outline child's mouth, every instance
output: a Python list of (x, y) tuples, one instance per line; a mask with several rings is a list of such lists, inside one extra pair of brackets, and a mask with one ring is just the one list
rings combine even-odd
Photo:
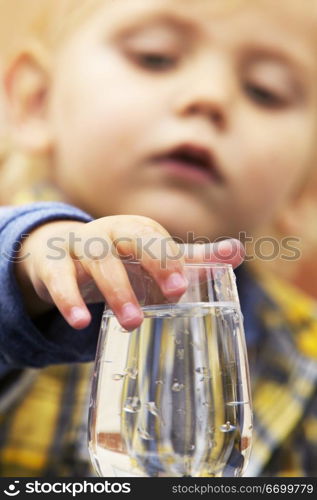
[(216, 169), (214, 160), (208, 150), (191, 144), (186, 144), (176, 148), (165, 154), (160, 155), (155, 158), (156, 163), (162, 168), (170, 173), (183, 179), (197, 183), (215, 182), (219, 182), (222, 180), (217, 169)]

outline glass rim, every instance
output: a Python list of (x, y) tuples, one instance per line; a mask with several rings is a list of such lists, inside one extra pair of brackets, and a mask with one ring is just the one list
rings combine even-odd
[[(186, 262), (184, 263), (184, 267), (192, 267), (213, 268), (219, 268), (230, 269), (234, 270), (232, 264), (227, 263), (213, 262), (207, 261), (209, 262)], [(137, 260), (122, 260), (123, 264), (131, 264), (140, 265), (142, 268), (141, 262)]]

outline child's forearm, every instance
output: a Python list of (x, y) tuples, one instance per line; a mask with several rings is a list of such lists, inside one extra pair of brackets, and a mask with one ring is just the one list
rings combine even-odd
[[(36, 293), (31, 287), (23, 265), (19, 269), (17, 283), (15, 268), (23, 262), (17, 262), (21, 250), (19, 242), (27, 241), (23, 235), (28, 234), (43, 223), (58, 219), (80, 220), (84, 222), (89, 222), (91, 217), (78, 209), (61, 203), (36, 203), (18, 207), (0, 207), (0, 277), (1, 281), (0, 294), (0, 363), (9, 366), (31, 366), (38, 367), (53, 363), (60, 363), (70, 361), (81, 361), (80, 352), (70, 352), (70, 347), (63, 345), (62, 340), (68, 334), (64, 331), (59, 339), (47, 341), (45, 331), (41, 332), (31, 320), (28, 310), (33, 307), (35, 315), (40, 313), (44, 306), (42, 301), (35, 297)], [(92, 345), (86, 348), (91, 358), (94, 346), (92, 340)], [(68, 329), (67, 325), (59, 325), (59, 329)], [(33, 301), (37, 301), (36, 305), (30, 306)]]

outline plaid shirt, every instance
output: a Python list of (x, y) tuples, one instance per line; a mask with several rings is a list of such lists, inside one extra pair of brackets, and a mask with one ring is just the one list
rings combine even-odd
[[(250, 298), (256, 289), (257, 301), (252, 306), (258, 329), (256, 342), (250, 342), (249, 354), (253, 399), (254, 421), (253, 446), (250, 463), (245, 476), (317, 476), (317, 312), (315, 302), (289, 286), (271, 277), (258, 276), (247, 284)], [(82, 476), (93, 475), (87, 451), (87, 413), (90, 384), (91, 363), (87, 365), (57, 366), (39, 370), (26, 370), (9, 375), (3, 384), (5, 389), (0, 400), (0, 468), (2, 476)], [(248, 305), (244, 297), (244, 311), (245, 317)]]
[(257, 347), (257, 351), (251, 359), (251, 378), (253, 393), (254, 423), (253, 448), (250, 465), (246, 475), (283, 476), (317, 476), (317, 306), (315, 302), (287, 284), (283, 283), (271, 276), (258, 276), (263, 290), (263, 301), (259, 305), (259, 314), (263, 322), (263, 338)]

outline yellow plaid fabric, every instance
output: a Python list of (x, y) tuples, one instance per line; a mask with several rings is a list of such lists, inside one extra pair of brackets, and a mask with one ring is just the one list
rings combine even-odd
[(258, 276), (266, 297), (259, 312), (263, 323), (263, 332), (262, 339), (254, 355), (256, 367), (251, 374), (253, 388), (254, 426), (253, 447), (250, 464), (246, 475), (289, 476), (317, 476), (317, 307), (315, 302), (289, 285), (278, 280), (271, 276)]
[(16, 384), (12, 383), (8, 391), (14, 394), (17, 386), (24, 385), (23, 393), (18, 394), (16, 399), (12, 399), (10, 407), (2, 409), (0, 419), (0, 474), (5, 477), (10, 476), (30, 477), (43, 476), (80, 476), (92, 474), (88, 457), (87, 446), (87, 435), (86, 430), (88, 401), (90, 389), (90, 377), (91, 365), (55, 366), (40, 370), (26, 370), (21, 373), (16, 373)]

